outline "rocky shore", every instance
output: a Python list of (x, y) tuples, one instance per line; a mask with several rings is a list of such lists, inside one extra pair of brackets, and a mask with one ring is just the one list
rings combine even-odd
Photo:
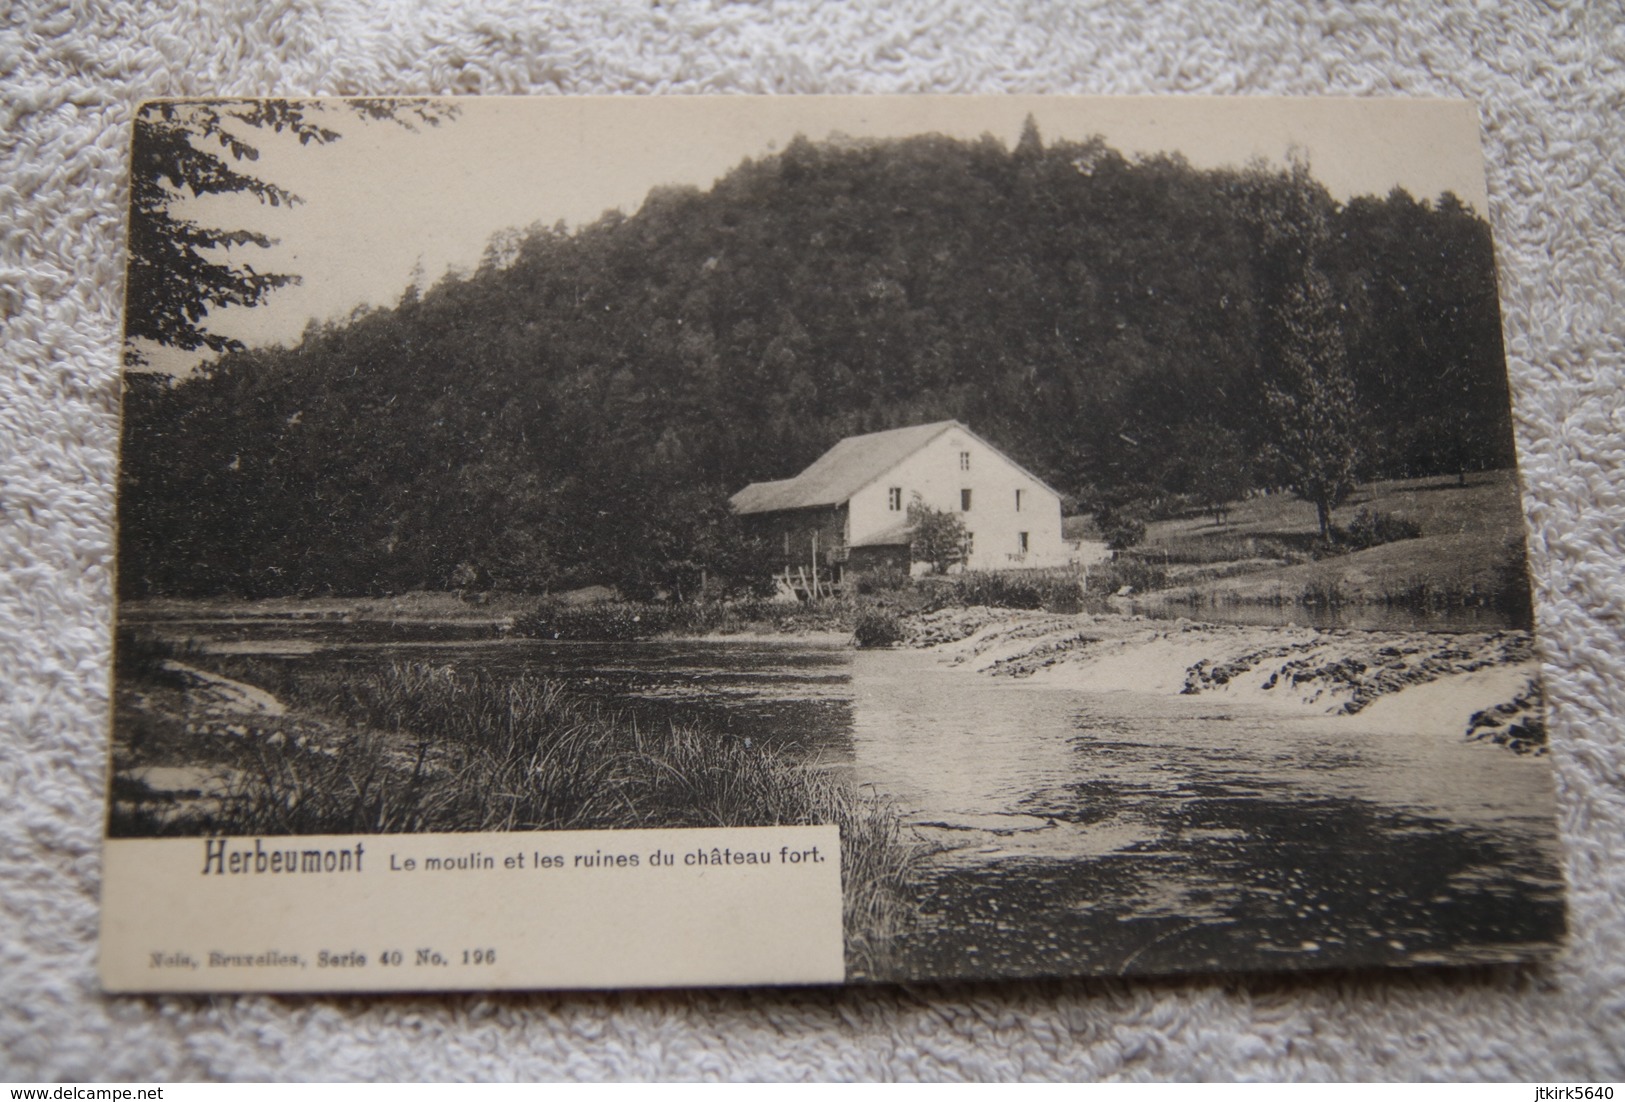
[(1093, 691), (1129, 690), (1182, 695), (1215, 695), (1337, 716), (1377, 715), (1401, 724), (1444, 725), (1466, 738), (1486, 740), (1523, 753), (1545, 753), (1546, 739), (1537, 656), (1530, 634), (1522, 632), (1331, 631), (1210, 624), (1186, 620), (1163, 621), (1116, 615), (1066, 615), (980, 608), (942, 610), (905, 620), (905, 644), (938, 651), (947, 662), (986, 674)]

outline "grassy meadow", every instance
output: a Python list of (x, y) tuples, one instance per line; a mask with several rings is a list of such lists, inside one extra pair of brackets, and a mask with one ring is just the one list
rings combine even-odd
[(1425, 613), (1451, 609), (1495, 609), (1508, 615), (1519, 626), (1529, 626), (1529, 591), (1524, 555), (1524, 521), (1516, 473), (1507, 470), (1471, 473), (1463, 481), (1451, 476), (1372, 483), (1360, 486), (1333, 514), (1334, 525), (1350, 527), (1362, 513), (1381, 515), (1415, 527), (1419, 535), (1346, 552), (1320, 545), (1313, 506), (1285, 493), (1236, 502), (1222, 524), (1206, 514), (1153, 522), (1132, 557), (1165, 571), (1157, 597), (1171, 604), (1189, 605), (1192, 616), (1231, 604), (1350, 608), (1380, 606)]

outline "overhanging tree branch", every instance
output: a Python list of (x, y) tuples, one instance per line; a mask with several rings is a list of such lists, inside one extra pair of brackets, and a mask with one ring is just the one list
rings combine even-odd
[[(145, 341), (190, 352), (204, 347), (216, 352), (241, 349), (241, 342), (207, 330), (203, 323), (214, 307), (261, 305), (275, 289), (300, 281), (296, 274), (264, 272), (220, 258), (221, 251), (250, 246), (268, 249), (276, 239), (256, 232), (205, 227), (174, 212), (179, 201), (211, 194), (247, 194), (272, 207), (291, 206), (304, 200), (283, 186), (239, 170), (235, 165), (259, 160), (259, 149), (243, 137), (244, 128), (291, 134), (303, 145), (326, 145), (343, 136), (319, 121), (328, 107), (324, 102), (283, 100), (176, 101), (146, 103), (137, 115), (132, 140), (132, 193), (129, 239), (130, 254), (126, 306), (126, 365), (137, 366), (147, 362), (136, 342)], [(392, 121), (415, 132), (419, 123), (434, 126), (456, 115), (457, 107), (432, 100), (356, 99), (336, 104), (364, 121)]]

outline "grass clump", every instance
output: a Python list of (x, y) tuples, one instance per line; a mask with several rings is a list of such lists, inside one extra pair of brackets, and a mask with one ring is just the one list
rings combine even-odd
[(850, 576), (852, 587), (859, 596), (870, 596), (885, 595), (896, 596), (910, 592), (915, 588), (915, 579), (906, 571), (896, 567), (880, 567), (863, 571), (855, 572)]
[(1419, 538), (1422, 534), (1422, 527), (1414, 521), (1383, 511), (1371, 509), (1361, 509), (1346, 527), (1334, 527), (1333, 542), (1346, 550), (1360, 550), (1400, 540)]
[(1090, 567), (1087, 577), (1087, 591), (1092, 596), (1104, 596), (1113, 594), (1128, 586), (1135, 593), (1163, 589), (1168, 583), (1168, 571), (1165, 564), (1137, 554), (1119, 554), (1115, 559)]
[(323, 668), (284, 683), (288, 714), (235, 725), (233, 736), (214, 741), (210, 796), (177, 813), (128, 792), (126, 822), (112, 824), (113, 834), (299, 834), (672, 828), (835, 824), (840, 830), (849, 970), (860, 976), (883, 976), (890, 945), (910, 920), (909, 884), (922, 847), (906, 838), (901, 816), (885, 801), (862, 795), (842, 780), (756, 741), (673, 723), (644, 725), (571, 696), (559, 683), (536, 676), (458, 670), (422, 662), (399, 662), (370, 671)]
[(1081, 594), (1080, 577), (1074, 570), (1054, 571), (981, 571), (965, 573), (954, 578), (951, 589), (953, 602), (965, 607), (976, 606), (1069, 613), (1079, 611)]
[(628, 641), (667, 635), (800, 633), (815, 632), (851, 632), (853, 625), (851, 604), (844, 602), (825, 602), (811, 605), (760, 599), (669, 602), (606, 601), (577, 605), (545, 600), (530, 613), (515, 620), (515, 633), (541, 639), (592, 641)]
[(893, 646), (904, 639), (901, 617), (891, 609), (876, 607), (859, 612), (853, 631), (853, 642), (860, 648), (876, 648)]

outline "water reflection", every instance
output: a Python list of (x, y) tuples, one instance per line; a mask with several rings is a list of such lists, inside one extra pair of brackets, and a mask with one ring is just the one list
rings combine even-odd
[(1352, 718), (1309, 717), (1131, 692), (1085, 694), (972, 676), (936, 665), (927, 654), (858, 655), (854, 672), (856, 773), (908, 805), (921, 832), (942, 848), (927, 870), (927, 925), (909, 947), (906, 972), (916, 975), (1015, 975), (1075, 971), (1139, 972), (1503, 959), (1525, 943), (1547, 943), (1560, 934), (1563, 922), (1548, 771), (1543, 764), (1437, 732), (1383, 731)]
[(823, 764), (851, 761), (850, 649), (837, 644), (761, 639), (596, 643), (482, 639), (454, 647), (369, 643), (349, 636), (326, 652), (322, 661), (362, 666), (400, 660), (429, 661), (455, 668), (514, 675), (529, 674), (558, 679), (575, 693), (644, 724), (674, 723), (695, 725), (723, 736), (747, 737), (803, 755)]
[(1018, 975), (1086, 971), (1154, 972), (1500, 959), (1559, 937), (1564, 922), (1547, 763), (1461, 740), (1459, 732), (1395, 730), (1361, 719), (1306, 716), (1227, 702), (1135, 692), (1085, 693), (952, 670), (924, 651), (855, 652), (838, 645), (776, 640), (586, 644), (379, 632), (377, 626), (329, 624), (215, 627), (215, 644), (288, 664), (361, 667), (406, 659), (495, 672), (544, 674), (643, 723), (680, 722), (782, 748), (892, 798), (936, 851), (922, 871), (923, 923), (903, 948), (901, 977)]

